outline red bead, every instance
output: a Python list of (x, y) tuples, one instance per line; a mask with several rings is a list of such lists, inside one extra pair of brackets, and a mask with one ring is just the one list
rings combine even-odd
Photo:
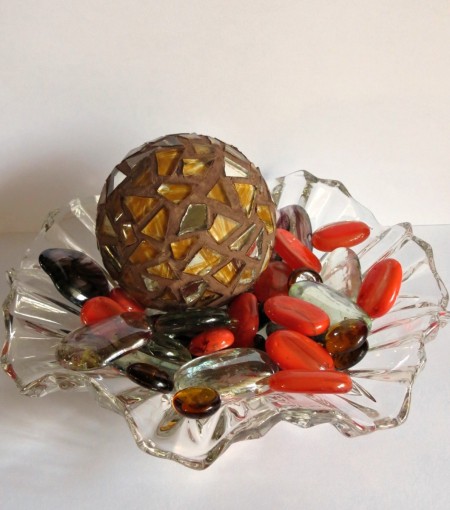
[(234, 336), (232, 332), (225, 328), (212, 328), (214, 329), (207, 330), (195, 336), (191, 341), (189, 345), (189, 351), (195, 356), (200, 356), (212, 353), (226, 348), (232, 345), (234, 341)]
[(253, 347), (254, 338), (259, 328), (259, 317), (258, 302), (256, 296), (251, 293), (243, 293), (233, 299), (228, 308), (229, 315), (232, 320), (236, 321), (234, 332), (235, 338), (234, 347)]
[(344, 393), (349, 392), (352, 388), (352, 380), (347, 374), (335, 371), (314, 371), (284, 370), (274, 374), (269, 377), (269, 386), (274, 391), (278, 391), (296, 393)]
[(342, 247), (352, 247), (362, 242), (370, 236), (370, 229), (368, 225), (363, 222), (357, 221), (342, 221), (329, 224), (322, 227), (315, 231), (312, 236), (312, 245), (317, 249), (326, 252), (332, 251), (337, 248)]
[(109, 297), (99, 296), (90, 299), (85, 302), (81, 309), (80, 316), (82, 322), (86, 325), (91, 325), (111, 317), (122, 314), (126, 311), (123, 307)]
[(127, 295), (121, 288), (117, 287), (110, 291), (109, 297), (115, 301), (120, 305), (127, 311), (132, 312), (139, 312), (141, 313), (145, 311), (145, 309), (139, 305), (136, 301)]
[(324, 348), (309, 338), (295, 331), (287, 330), (278, 330), (273, 333), (267, 338), (265, 346), (267, 353), (273, 361), (279, 365), (284, 370), (292, 369), (317, 371), (320, 370), (329, 370), (334, 368), (334, 364), (331, 357)]
[(303, 244), (289, 231), (280, 228), (276, 230), (274, 250), (293, 270), (297, 269), (301, 267), (312, 269), (317, 272), (320, 272), (321, 268), (320, 260)]
[(253, 291), (259, 302), (263, 303), (267, 299), (276, 295), (288, 295), (288, 283), (292, 270), (286, 263), (280, 261), (276, 261), (270, 263), (264, 272), (259, 276), (254, 285)]
[(264, 311), (270, 320), (284, 327), (298, 332), (308, 336), (316, 336), (325, 332), (328, 328), (330, 324), (330, 320), (327, 314), (320, 308), (315, 305), (298, 298), (287, 296), (276, 296), (267, 300), (264, 305)]
[(372, 318), (380, 317), (388, 312), (394, 304), (398, 295), (402, 281), (402, 268), (399, 262), (394, 259), (387, 258), (378, 262), (371, 267), (364, 278), (357, 299), (357, 304)]

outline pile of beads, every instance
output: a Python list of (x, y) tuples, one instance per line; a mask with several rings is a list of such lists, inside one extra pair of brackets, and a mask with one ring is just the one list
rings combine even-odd
[[(362, 278), (358, 257), (351, 247), (365, 241), (370, 235), (370, 228), (361, 221), (346, 221), (326, 225), (312, 233), (309, 217), (302, 207), (293, 205), (280, 210), (272, 261), (254, 284), (252, 291), (235, 296), (226, 309), (214, 308), (190, 309), (184, 312), (162, 313), (144, 309), (119, 288), (109, 289), (108, 280), (101, 267), (81, 252), (56, 248), (43, 251), (38, 260), (62, 295), (80, 308), (80, 316), (83, 326), (67, 335), (57, 348), (56, 359), (65, 368), (78, 371), (89, 371), (112, 368), (136, 383), (157, 392), (174, 393), (172, 399), (174, 409), (185, 417), (198, 419), (209, 416), (218, 410), (223, 400), (246, 394), (259, 394), (268, 391), (314, 393), (341, 393), (351, 391), (352, 381), (345, 371), (362, 360), (369, 348), (368, 337), (374, 319), (387, 313), (395, 303), (402, 281), (402, 268), (396, 259), (386, 258), (374, 264)], [(313, 249), (326, 253), (319, 260)]]

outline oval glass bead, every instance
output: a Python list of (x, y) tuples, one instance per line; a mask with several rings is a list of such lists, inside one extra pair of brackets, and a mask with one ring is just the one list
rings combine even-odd
[(229, 330), (225, 328), (214, 328), (205, 331), (195, 336), (191, 341), (189, 345), (189, 350), (192, 355), (197, 356), (201, 356), (225, 349), (233, 344), (234, 340), (234, 334)]
[(165, 393), (170, 392), (173, 388), (173, 382), (169, 374), (147, 363), (133, 363), (127, 367), (126, 374), (134, 382), (139, 385), (158, 392)]
[(328, 329), (330, 322), (327, 314), (320, 308), (315, 305), (301, 299), (295, 297), (285, 296), (276, 296), (267, 300), (264, 306), (265, 312), (271, 321), (308, 336), (314, 336), (319, 335)]
[(228, 308), (228, 310), (231, 320), (234, 321), (234, 327), (233, 329), (235, 338), (234, 347), (252, 347), (254, 338), (259, 328), (259, 317), (258, 300), (254, 294), (247, 292), (241, 294), (233, 299)]
[(173, 396), (172, 403), (175, 410), (184, 417), (195, 419), (200, 419), (208, 417), (212, 415), (219, 410), (221, 403), (220, 396), (214, 389), (205, 387), (189, 387), (179, 391)]
[(387, 258), (378, 262), (371, 267), (364, 278), (361, 287), (357, 300), (357, 304), (372, 318), (380, 317), (387, 313), (395, 303), (402, 283), (402, 268), (399, 262), (394, 259)]
[(56, 352), (56, 357), (59, 363), (64, 367), (72, 370), (81, 371), (97, 369), (105, 366), (128, 352), (138, 349), (148, 342), (152, 335), (152, 331), (146, 320), (145, 315), (127, 312), (121, 315), (112, 317), (98, 323), (80, 328), (68, 334), (58, 346)]
[(227, 311), (216, 308), (204, 308), (200, 309), (188, 309), (182, 312), (171, 312), (164, 314), (160, 314), (155, 316), (150, 319), (154, 328), (155, 332), (170, 334), (193, 336), (204, 331), (205, 329), (221, 327), (227, 327), (231, 325), (231, 320)]
[(324, 284), (347, 297), (353, 301), (356, 301), (361, 285), (362, 280), (361, 269), (359, 259), (355, 252), (349, 248), (338, 248), (328, 253), (321, 259), (322, 266), (321, 276)]
[(312, 246), (321, 251), (328, 252), (340, 247), (352, 247), (362, 242), (368, 238), (370, 234), (370, 228), (366, 223), (359, 221), (342, 221), (326, 225), (316, 230), (312, 235)]
[(320, 261), (312, 252), (309, 248), (300, 242), (293, 234), (286, 230), (282, 229), (277, 229), (275, 235), (275, 242), (274, 249), (287, 265), (293, 270), (303, 267), (308, 268), (320, 273), (321, 267)]
[(269, 379), (269, 386), (274, 391), (297, 393), (323, 394), (326, 393), (344, 393), (349, 392), (352, 388), (352, 383), (351, 379), (347, 374), (335, 371), (310, 371), (288, 370), (284, 370), (272, 375)]
[(222, 398), (233, 398), (237, 396), (241, 398), (245, 395), (255, 394), (263, 390), (267, 389), (267, 385), (263, 384), (263, 380), (270, 375), (278, 371), (278, 367), (266, 353), (255, 349), (245, 348), (232, 348), (195, 359), (179, 368), (174, 377), (175, 390), (193, 386), (208, 386), (219, 392)]
[(145, 309), (139, 305), (136, 301), (126, 294), (121, 288), (118, 287), (111, 290), (109, 294), (109, 297), (120, 305), (125, 311), (132, 312), (139, 312), (141, 313), (145, 311)]
[(312, 231), (310, 217), (304, 208), (297, 204), (293, 204), (279, 209), (278, 214), (278, 219), (276, 225), (277, 228), (281, 228), (291, 232), (293, 234), (306, 246), (311, 250), (312, 249), (311, 236)]
[(108, 282), (102, 269), (94, 260), (82, 252), (74, 250), (58, 248), (52, 248), (43, 251), (39, 257), (39, 263), (42, 268), (49, 276), (53, 282), (56, 288), (63, 296), (74, 304), (80, 307), (89, 299), (99, 296), (104, 296), (108, 295), (109, 289)]
[(333, 360), (326, 350), (320, 345), (309, 338), (295, 331), (287, 330), (281, 330), (275, 332), (268, 337), (265, 344), (267, 353), (274, 362), (284, 370), (294, 369), (305, 370), (329, 370), (334, 368)]
[(281, 261), (275, 261), (269, 263), (268, 267), (261, 274), (254, 284), (253, 291), (259, 302), (263, 303), (268, 299), (276, 295), (288, 295), (288, 281), (292, 271), (290, 267), (285, 263)]
[(152, 337), (140, 350), (150, 355), (169, 362), (179, 364), (185, 363), (191, 360), (192, 356), (188, 349), (176, 338), (170, 335), (158, 333), (153, 335)]
[(177, 362), (164, 357), (155, 356), (146, 352), (141, 349), (132, 351), (112, 361), (111, 364), (113, 366), (125, 375), (127, 375), (127, 370), (129, 366), (140, 363), (149, 365), (168, 374), (171, 379), (183, 363)]
[(370, 318), (362, 309), (349, 299), (325, 285), (312, 282), (301, 282), (291, 286), (289, 293), (291, 296), (299, 298), (315, 305), (325, 311), (330, 320), (330, 325), (336, 324), (348, 318), (364, 320), (370, 330), (372, 322)]
[(94, 324), (102, 321), (110, 317), (122, 314), (126, 311), (123, 307), (113, 300), (108, 297), (103, 296), (99, 296), (87, 300), (83, 305), (80, 312), (80, 320), (86, 325)]
[(367, 340), (368, 330), (367, 325), (364, 321), (357, 319), (347, 319), (330, 328), (325, 335), (325, 348), (331, 355), (353, 351), (358, 348)]
[(336, 370), (346, 370), (356, 365), (364, 358), (368, 351), (369, 346), (368, 341), (364, 341), (357, 349), (347, 352), (335, 354), (332, 356)]

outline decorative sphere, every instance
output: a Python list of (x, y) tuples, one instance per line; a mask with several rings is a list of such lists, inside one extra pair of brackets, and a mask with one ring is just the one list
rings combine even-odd
[(126, 292), (144, 306), (163, 310), (182, 309), (189, 307), (220, 306), (236, 295), (248, 290), (269, 262), (274, 238), (275, 220), (275, 207), (265, 182), (257, 168), (237, 149), (214, 138), (192, 134), (177, 134), (156, 139), (133, 150), (114, 169), (107, 179), (99, 200), (96, 229), (97, 239), (104, 265), (110, 274)]

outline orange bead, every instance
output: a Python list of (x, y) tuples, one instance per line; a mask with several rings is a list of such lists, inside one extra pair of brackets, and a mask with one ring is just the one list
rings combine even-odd
[(317, 249), (326, 252), (332, 251), (337, 248), (342, 247), (352, 247), (362, 242), (370, 236), (370, 229), (368, 225), (363, 222), (357, 221), (342, 221), (329, 224), (322, 227), (315, 231), (312, 236), (312, 245)]
[(180, 414), (188, 418), (199, 419), (210, 416), (216, 412), (220, 407), (221, 402), (219, 394), (214, 389), (206, 387), (188, 387), (177, 392), (173, 397), (172, 403), (175, 410)]
[(265, 345), (266, 351), (270, 358), (284, 370), (293, 369), (318, 371), (319, 370), (328, 370), (334, 368), (333, 360), (324, 348), (309, 338), (295, 331), (287, 330), (278, 330), (271, 334), (267, 339)]
[(366, 341), (368, 334), (368, 327), (364, 320), (357, 319), (347, 319), (329, 328), (325, 336), (325, 347), (328, 352), (333, 355), (352, 351), (358, 348)]
[(205, 331), (195, 336), (191, 341), (189, 345), (189, 350), (193, 356), (200, 356), (213, 353), (219, 350), (225, 349), (233, 344), (234, 340), (234, 334), (229, 330), (225, 328), (214, 328)]
[(314, 371), (284, 370), (274, 374), (269, 377), (269, 386), (274, 391), (278, 391), (296, 393), (344, 393), (349, 392), (352, 388), (352, 382), (350, 377), (345, 373), (334, 371)]
[(234, 332), (235, 338), (234, 347), (253, 347), (254, 338), (259, 328), (259, 317), (258, 302), (255, 295), (247, 292), (248, 293), (243, 293), (233, 299), (228, 308), (229, 317), (236, 322)]
[(278, 295), (288, 295), (289, 290), (288, 285), (289, 278), (292, 272), (291, 268), (285, 263), (281, 261), (274, 261), (269, 264), (265, 271), (261, 273), (261, 274), (255, 282), (253, 291), (259, 302), (263, 303), (269, 298)]
[(284, 229), (278, 228), (275, 234), (275, 241), (274, 250), (291, 268), (293, 270), (300, 268), (309, 268), (319, 273), (321, 270), (321, 264), (319, 259), (298, 239), (290, 232)]
[(123, 307), (113, 300), (104, 296), (99, 296), (90, 299), (85, 302), (81, 309), (80, 314), (81, 321), (86, 325), (91, 325), (111, 317), (122, 314), (126, 311)]
[(371, 267), (364, 278), (357, 299), (357, 304), (372, 318), (380, 317), (388, 312), (394, 304), (398, 295), (402, 281), (402, 268), (400, 264), (397, 260), (388, 258), (378, 262)]
[(124, 308), (127, 312), (143, 312), (146, 310), (139, 305), (136, 301), (127, 295), (121, 288), (117, 287), (110, 291), (109, 297), (115, 301)]
[(325, 332), (328, 328), (330, 324), (330, 320), (328, 316), (322, 309), (315, 305), (298, 298), (287, 296), (274, 296), (266, 301), (264, 305), (264, 311), (270, 320), (280, 325), (308, 336), (316, 336)]

